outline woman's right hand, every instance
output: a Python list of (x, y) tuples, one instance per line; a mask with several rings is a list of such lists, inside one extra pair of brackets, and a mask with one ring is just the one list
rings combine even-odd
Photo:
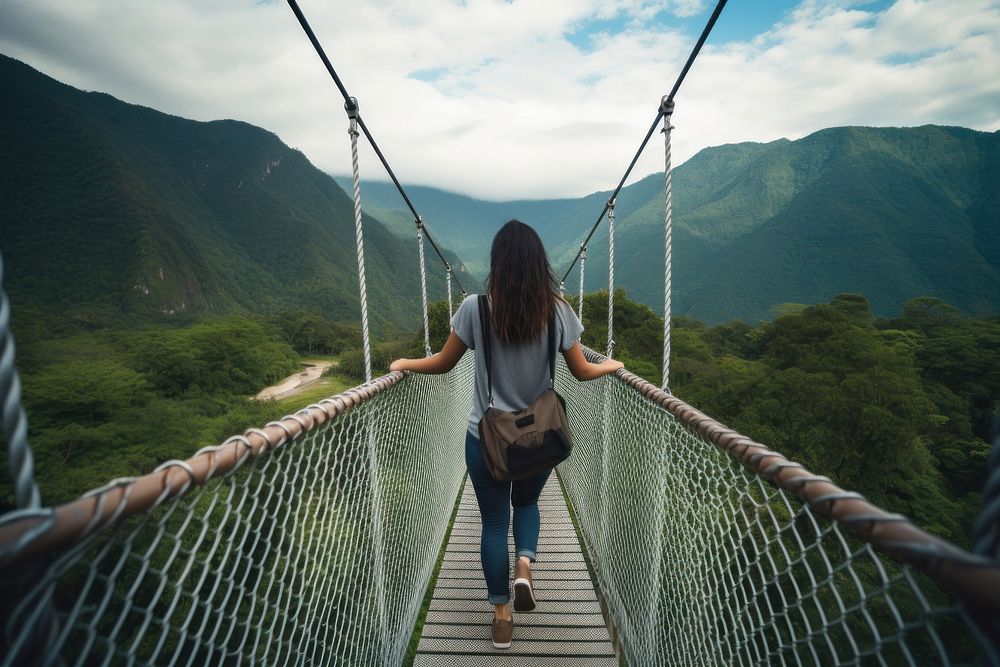
[(619, 369), (624, 368), (624, 364), (618, 360), (609, 358), (600, 363), (602, 370), (606, 371), (607, 375), (613, 373)]
[(581, 349), (580, 342), (576, 341), (569, 349), (564, 351), (563, 355), (568, 368), (573, 376), (578, 380), (583, 381), (593, 380), (612, 373), (623, 367), (622, 362), (614, 359), (606, 359), (598, 363), (590, 363), (585, 357)]

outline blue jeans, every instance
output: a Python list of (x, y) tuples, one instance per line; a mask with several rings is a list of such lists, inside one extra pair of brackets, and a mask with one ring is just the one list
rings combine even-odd
[(509, 580), (508, 535), (511, 505), (514, 513), (513, 533), (517, 556), (526, 556), (535, 562), (540, 526), (538, 498), (551, 472), (551, 468), (534, 477), (522, 480), (501, 482), (491, 476), (485, 464), (483, 448), (478, 438), (467, 432), (465, 452), (469, 477), (473, 484), (482, 518), (481, 558), (490, 603), (496, 605), (508, 603), (509, 597)]

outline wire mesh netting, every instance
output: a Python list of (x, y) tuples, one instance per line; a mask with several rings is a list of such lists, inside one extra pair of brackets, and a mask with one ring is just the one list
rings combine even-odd
[(564, 395), (575, 441), (574, 455), (560, 466), (560, 474), (578, 519), (600, 588), (629, 665), (751, 664), (946, 664), (997, 661), (988, 639), (938, 585), (921, 573), (884, 556), (802, 502), (758, 476), (688, 428), (676, 416), (613, 376), (579, 384), (561, 364), (556, 388)]
[(5, 665), (43, 663), (87, 665), (129, 663), (175, 665), (228, 664), (398, 664), (405, 652), (465, 469), (461, 451), (472, 394), (472, 354), (449, 374), (440, 376), (411, 376), (369, 399), (358, 407), (208, 483), (93, 535), (47, 560), (39, 569), (42, 578), (30, 579), (32, 563), (4, 567)]
[[(403, 657), (465, 468), (460, 450), (472, 397), (472, 354), (454, 370), (445, 376), (410, 376), (313, 429), (312, 420), (292, 416), (305, 433), (173, 499), (165, 493), (149, 508), (60, 549), (0, 567), (5, 635), (3, 664), (398, 664)], [(624, 655), (634, 665), (743, 664), (933, 664), (997, 662), (996, 648), (936, 583), (917, 570), (891, 560), (794, 496), (744, 467), (649, 396), (649, 390), (611, 377), (579, 384), (560, 363), (558, 381), (574, 430), (576, 452), (559, 467)], [(112, 497), (108, 490), (133, 488), (125, 481), (98, 491), (98, 497)], [(113, 511), (116, 516), (130, 501), (124, 492)]]

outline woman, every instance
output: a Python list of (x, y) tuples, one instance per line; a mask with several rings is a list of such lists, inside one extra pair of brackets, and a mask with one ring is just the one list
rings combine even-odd
[[(493, 389), (493, 404), (497, 409), (512, 411), (524, 409), (549, 388), (548, 329), (551, 313), (555, 311), (556, 341), (571, 373), (579, 380), (591, 380), (621, 369), (622, 363), (610, 359), (598, 364), (589, 363), (582, 354), (579, 338), (584, 328), (568, 303), (560, 295), (559, 287), (541, 241), (534, 228), (512, 219), (497, 232), (491, 248), (491, 265), (486, 287), (490, 304)], [(489, 404), (484, 354), (476, 355), (476, 399), (470, 415), (465, 448), (466, 465), (476, 493), (482, 520), (481, 555), (489, 602), (496, 607), (491, 631), (495, 648), (510, 648), (513, 621), (509, 608), (508, 579), (509, 567), (507, 541), (511, 504), (514, 516), (513, 532), (516, 550), (514, 611), (529, 611), (535, 608), (530, 565), (535, 561), (540, 527), (538, 497), (552, 469), (528, 479), (503, 482), (493, 479), (487, 469), (478, 435), (478, 424)], [(422, 373), (443, 373), (452, 369), (468, 348), (479, 349), (483, 339), (476, 294), (465, 299), (451, 321), (453, 329), (441, 352), (424, 359), (398, 359), (389, 366), (391, 371), (406, 370)]]

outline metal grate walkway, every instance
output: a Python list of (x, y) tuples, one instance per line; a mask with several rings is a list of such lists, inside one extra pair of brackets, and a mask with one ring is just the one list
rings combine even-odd
[[(473, 488), (467, 480), (418, 647), (413, 667), (478, 666), (504, 667), (617, 667), (618, 663), (574, 529), (556, 476), (552, 474), (540, 497), (541, 528), (537, 561), (533, 567), (533, 580), (538, 605), (533, 612), (514, 613), (514, 634), (511, 649), (495, 650), (490, 640), (490, 624), (494, 610), (487, 600), (479, 553), (481, 523)], [(513, 569), (513, 537), (510, 533), (508, 540)]]

